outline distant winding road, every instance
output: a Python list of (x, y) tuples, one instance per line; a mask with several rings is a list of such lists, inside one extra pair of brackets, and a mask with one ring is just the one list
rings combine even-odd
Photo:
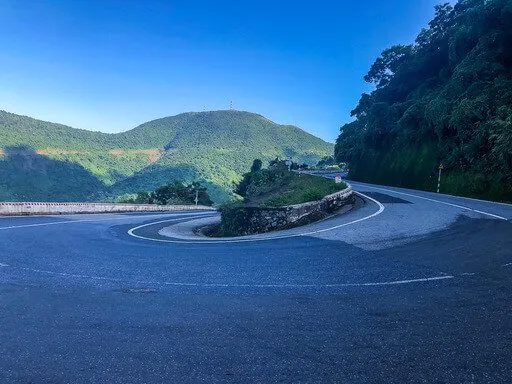
[(361, 198), (358, 209), (306, 227), (243, 239), (204, 240), (165, 236), (167, 228), (216, 213), (200, 212), (164, 214), (119, 214), (0, 218), (0, 383), (298, 383), (511, 383), (512, 375), (512, 206), (390, 187), (353, 183)]

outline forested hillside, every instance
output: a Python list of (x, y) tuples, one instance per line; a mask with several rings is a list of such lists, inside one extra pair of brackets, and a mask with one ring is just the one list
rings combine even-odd
[[(208, 187), (211, 197), (218, 202), (229, 198), (233, 183), (239, 179), (255, 158), (266, 160), (291, 156), (295, 161), (313, 164), (332, 151), (333, 146), (294, 126), (279, 125), (257, 114), (238, 111), (220, 111), (182, 114), (147, 122), (129, 131), (117, 134), (108, 134), (77, 129), (0, 111), (0, 175), (2, 179), (0, 186), (0, 200), (61, 200), (77, 199), (98, 200), (109, 199), (121, 194), (153, 190), (161, 185), (177, 180), (189, 183), (197, 180)], [(93, 191), (83, 183), (82, 170), (95, 181)], [(51, 188), (55, 184), (67, 185), (68, 180), (75, 180), (70, 186), (73, 190), (66, 193), (63, 188)], [(42, 191), (27, 188), (33, 184), (41, 184), (42, 180), (49, 187)], [(75, 172), (80, 169), (80, 178)]]
[(353, 179), (431, 190), (435, 189), (437, 168), (441, 162), (444, 167), (441, 192), (512, 201), (512, 0), (461, 0), (454, 6), (447, 4), (437, 6), (435, 18), (421, 31), (412, 45), (397, 45), (384, 50), (371, 67), (364, 79), (377, 87), (372, 93), (363, 94), (352, 114), (354, 121), (342, 127), (335, 148), (336, 160), (350, 162), (350, 174)]

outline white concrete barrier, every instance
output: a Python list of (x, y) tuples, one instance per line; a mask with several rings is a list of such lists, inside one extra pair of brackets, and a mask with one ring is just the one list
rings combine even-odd
[(51, 215), (66, 214), (87, 213), (132, 212), (169, 212), (195, 210), (215, 210), (211, 207), (198, 205), (164, 205), (142, 204), (127, 204), (105, 203), (62, 203), (40, 202), (0, 202), (0, 216), (25, 215)]

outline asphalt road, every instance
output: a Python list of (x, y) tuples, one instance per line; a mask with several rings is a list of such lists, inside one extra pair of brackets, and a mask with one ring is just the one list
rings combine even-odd
[(205, 242), (163, 236), (167, 227), (206, 215), (202, 212), (182, 214), (125, 214), (0, 218), (0, 383), (275, 383), (510, 383), (512, 379), (512, 206), (421, 192), (354, 183), (354, 188), (366, 196), (367, 202), (356, 210), (307, 227), (249, 239)]

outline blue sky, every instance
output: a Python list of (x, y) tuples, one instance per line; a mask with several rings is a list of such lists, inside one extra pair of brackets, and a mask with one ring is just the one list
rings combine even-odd
[(228, 109), (232, 100), (235, 108), (259, 113), (279, 123), (294, 124), (329, 141), (335, 139), (342, 124), (350, 120), (350, 111), (356, 104), (361, 93), (371, 88), (361, 79), (380, 52), (391, 44), (412, 42), (418, 32), (432, 17), (435, 0), (239, 1), (76, 0), (0, 0), (0, 109), (85, 129), (113, 132), (128, 130), (148, 120), (189, 111)]

